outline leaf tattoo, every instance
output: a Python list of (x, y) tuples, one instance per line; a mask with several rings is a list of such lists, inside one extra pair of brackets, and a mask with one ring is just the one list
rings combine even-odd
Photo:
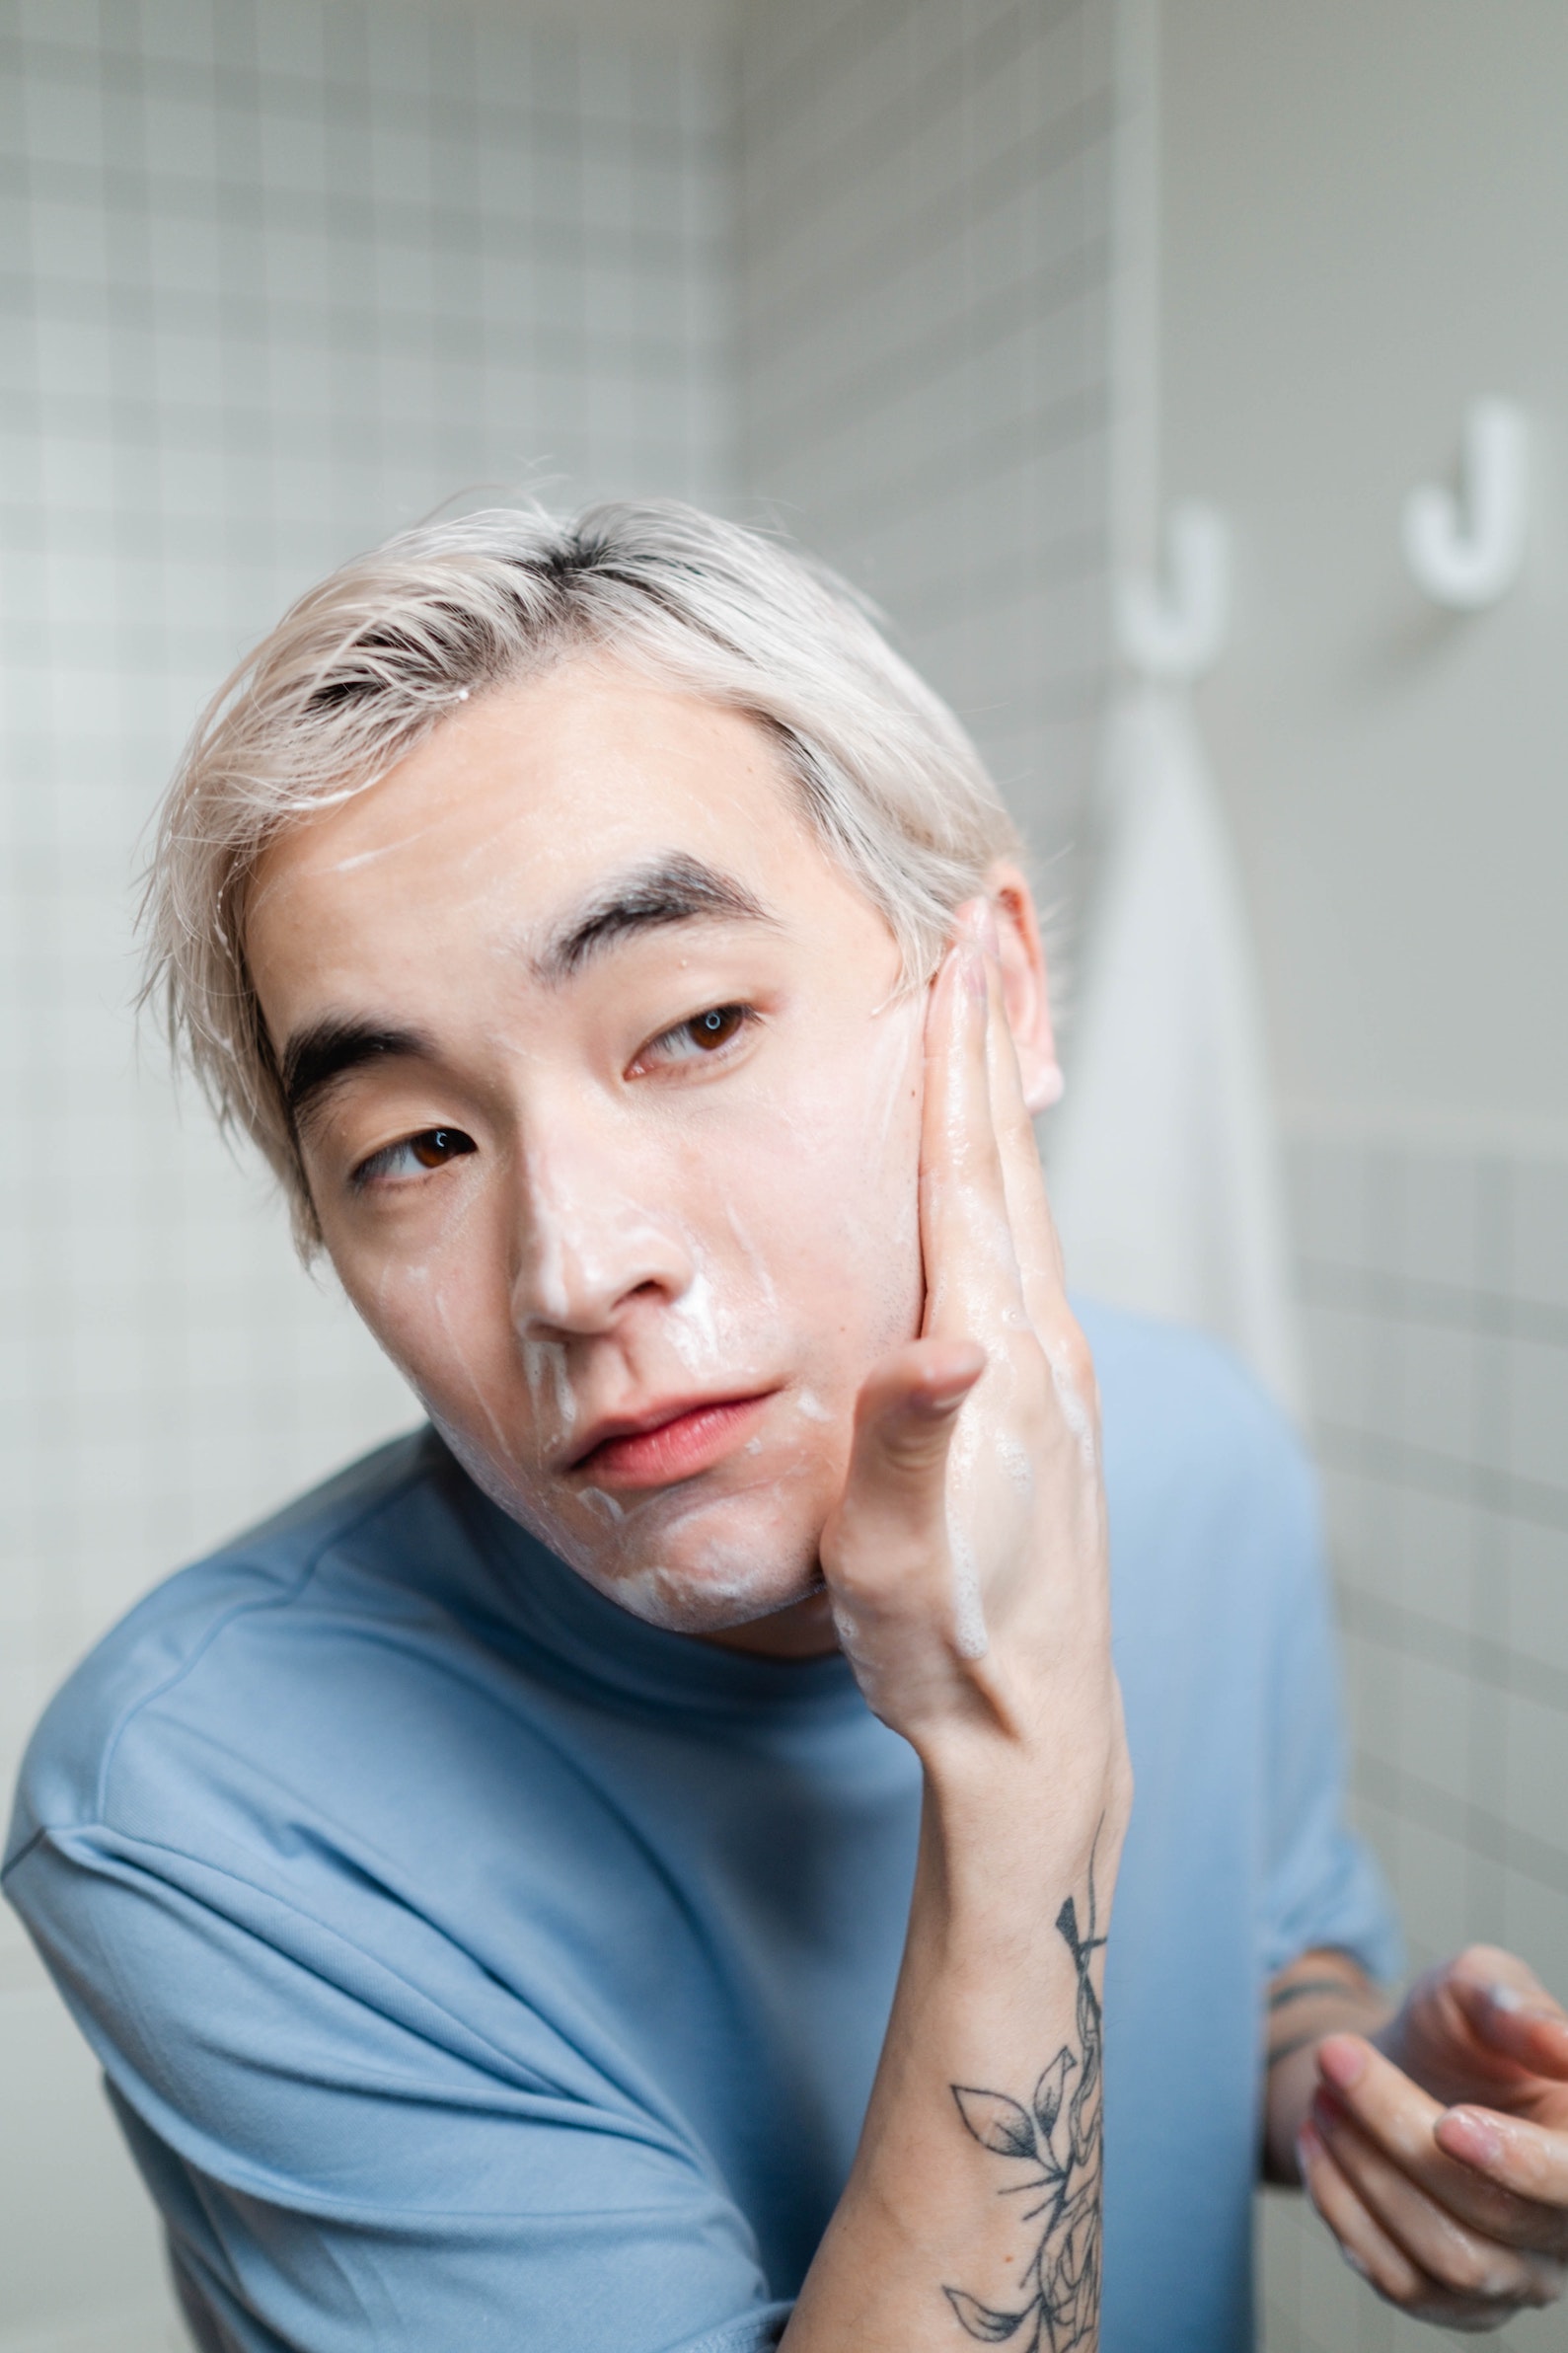
[(961, 2087), (951, 2087), (964, 2122), (972, 2137), (988, 2150), (1005, 2157), (1033, 2158), (1037, 2156), (1035, 2128), (1028, 2111), (1008, 2095)]
[(991, 2308), (965, 2290), (946, 2285), (942, 2291), (968, 2337), (986, 2345), (1016, 2341), (1018, 2353), (1072, 2353), (1094, 2343), (1101, 2286), (1102, 2010), (1092, 1979), (1093, 1958), (1106, 1941), (1098, 1932), (1092, 1857), (1088, 1875), (1086, 1928), (1081, 1928), (1077, 1905), (1070, 1895), (1055, 1924), (1073, 1958), (1076, 1975), (1076, 2051), (1065, 2044), (1042, 2073), (1026, 2107), (1007, 2093), (965, 2086), (950, 2087), (961, 2120), (970, 2137), (994, 2156), (1031, 2167), (1027, 2177), (1005, 2184), (998, 2194), (1039, 2196), (1022, 2219), (1044, 2221), (1040, 2239), (1021, 2282), (1028, 2300), (1013, 2312)]

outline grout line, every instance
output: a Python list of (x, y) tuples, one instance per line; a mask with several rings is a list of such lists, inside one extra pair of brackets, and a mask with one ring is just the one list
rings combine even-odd
[(1496, 1690), (1568, 1713), (1568, 1672), (1479, 1633), (1463, 1633), (1423, 1614), (1376, 1596), (1352, 1584), (1341, 1584), (1338, 1594), (1342, 1622), (1357, 1637), (1457, 1672)]
[(1363, 1269), (1310, 1258), (1299, 1260), (1299, 1286), (1305, 1302), (1381, 1313), (1391, 1318), (1512, 1337), (1523, 1337), (1568, 1348), (1568, 1307), (1513, 1293), (1398, 1274), (1382, 1269)]
[(1324, 1463), (1400, 1486), (1470, 1502), (1535, 1526), (1568, 1530), (1568, 1488), (1481, 1465), (1407, 1441), (1319, 1420), (1313, 1427)]

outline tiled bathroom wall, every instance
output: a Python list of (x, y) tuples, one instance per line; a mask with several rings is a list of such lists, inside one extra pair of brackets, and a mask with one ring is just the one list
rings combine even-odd
[[(1478, 1939), (1520, 1951), (1561, 1996), (1568, 1991), (1568, 1153), (1512, 1144), (1483, 1149), (1299, 1129), (1289, 1155), (1313, 1404), (1344, 1636), (1356, 1813), (1380, 1852), (1401, 1908), (1413, 1970)], [(1296, 2202), (1270, 2198), (1264, 2236), (1267, 2353), (1412, 2353), (1443, 2339), (1377, 2305)], [(1488, 2341), (1533, 2353), (1568, 2344), (1561, 2312), (1517, 2322)]]
[(1115, 41), (1111, 0), (794, 0), (751, 10), (741, 71), (743, 454), (747, 491), (870, 593), (891, 617), (906, 651), (964, 716), (1025, 824), (1042, 864), (1047, 898), (1069, 896), (1059, 861), (1078, 839), (1106, 669), (1109, 427), (1108, 326)]
[[(628, 489), (725, 500), (732, 485), (728, 63), (703, 41), (582, 34), (514, 6), (407, 7), (380, 0), (4, 0), (0, 15), (0, 1018), (8, 1147), (0, 1159), (0, 1330), (7, 1404), (0, 1430), (0, 1784), (9, 1788), (23, 1736), (69, 1661), (154, 1579), (412, 1416), (411, 1403), (326, 1283), (303, 1273), (255, 1171), (227, 1156), (199, 1103), (176, 1101), (158, 1035), (134, 1027), (130, 881), (150, 810), (197, 706), (287, 600), (336, 561), (451, 499), (468, 505), (538, 484), (555, 499)], [(103, 2116), (91, 2069), (0, 1908), (0, 2345), (146, 2353), (167, 2326), (148, 2218)]]

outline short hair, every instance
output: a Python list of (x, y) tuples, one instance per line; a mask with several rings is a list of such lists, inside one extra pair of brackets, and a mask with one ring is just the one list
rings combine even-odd
[(176, 1055), (189, 1063), (223, 1125), (255, 1140), (286, 1189), (302, 1251), (320, 1242), (298, 1144), (247, 961), (248, 895), (265, 849), (284, 831), (371, 788), (461, 706), (578, 652), (609, 654), (665, 683), (749, 717), (772, 736), (805, 816), (829, 854), (882, 914), (899, 946), (906, 982), (933, 970), (957, 905), (980, 889), (990, 862), (1018, 849), (1016, 831), (970, 739), (952, 713), (889, 645), (866, 603), (827, 569), (774, 539), (672, 500), (602, 502), (569, 519), (531, 506), (486, 510), (418, 527), (348, 563), (299, 599), (215, 694), (195, 724), (162, 807), (142, 909), (148, 947), (144, 997), (161, 1003)]

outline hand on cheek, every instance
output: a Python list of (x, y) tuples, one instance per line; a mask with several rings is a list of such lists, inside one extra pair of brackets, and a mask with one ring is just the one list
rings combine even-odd
[(1091, 1851), (1098, 1823), (1112, 1821), (1106, 1849), (1119, 1842), (1130, 1787), (1110, 1650), (1105, 1533), (1092, 1365), (1063, 1292), (1061, 1263), (1002, 996), (993, 930), (980, 918), (947, 958), (931, 997), (921, 1171), (921, 1223), (927, 1293), (923, 1337), (878, 1363), (860, 1391), (850, 1479), (822, 1538), (822, 1562), (844, 1646), (873, 1707), (939, 1771), (962, 1759), (965, 1773), (988, 1754), (1036, 1753)]

